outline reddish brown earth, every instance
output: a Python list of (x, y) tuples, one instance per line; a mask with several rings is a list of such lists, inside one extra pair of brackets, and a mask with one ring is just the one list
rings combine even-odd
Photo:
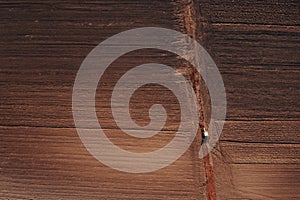
[(199, 6), (207, 25), (204, 32), (206, 37), (203, 44), (212, 56), (220, 69), (225, 85), (227, 96), (227, 118), (218, 147), (212, 152), (217, 199), (298, 199), (300, 194), (298, 189), (300, 185), (299, 160), (299, 130), (300, 126), (299, 119), (299, 67), (300, 31), (299, 1), (255, 1), (251, 2), (237, 1), (199, 1)]
[[(167, 199), (299, 199), (300, 177), (299, 97), (300, 31), (299, 2), (295, 0), (285, 1), (226, 1), (217, 0), (119, 1), (111, 0), (79, 2), (63, 1), (0, 1), (0, 8), (0, 91), (1, 112), (0, 120), (0, 199)], [(201, 135), (199, 134), (187, 152), (170, 166), (148, 174), (129, 174), (110, 169), (93, 158), (83, 146), (74, 127), (72, 112), (72, 90), (77, 71), (86, 55), (100, 42), (113, 35), (125, 30), (147, 26), (152, 26), (168, 28), (186, 33), (202, 44), (208, 51), (218, 66), (223, 78), (227, 94), (227, 118), (218, 146), (203, 160), (197, 159)], [(172, 54), (156, 50), (145, 50), (128, 53), (114, 62), (98, 86), (96, 101), (98, 119), (105, 128), (107, 136), (116, 144), (127, 150), (138, 152), (152, 151), (163, 146), (172, 139), (178, 127), (180, 114), (178, 102), (172, 93), (165, 88), (154, 85), (149, 85), (138, 90), (132, 100), (131, 104), (133, 120), (142, 125), (149, 121), (147, 109), (152, 103), (163, 101), (168, 114), (168, 119), (166, 125), (160, 134), (150, 139), (137, 139), (129, 137), (120, 131), (113, 120), (109, 106), (109, 100), (114, 84), (123, 73), (137, 65), (150, 62), (164, 63), (177, 69), (190, 81), (196, 91), (200, 107), (200, 128), (207, 127), (210, 116), (209, 96), (202, 81), (189, 64)]]

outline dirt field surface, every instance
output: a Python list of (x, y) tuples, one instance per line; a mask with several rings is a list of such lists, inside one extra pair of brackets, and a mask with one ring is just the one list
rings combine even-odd
[[(300, 3), (295, 0), (240, 1), (224, 0), (115, 0), (85, 1), (12, 0), (0, 2), (0, 105), (0, 199), (70, 199), (141, 200), (210, 199), (300, 199), (300, 111), (299, 107), (300, 65)], [(115, 61), (105, 73), (98, 85), (95, 105), (98, 119), (108, 138), (115, 144), (126, 150), (136, 152), (150, 152), (163, 147), (173, 138), (180, 123), (180, 106), (174, 94), (164, 87), (152, 84), (144, 86), (136, 91), (130, 103), (130, 110), (133, 120), (140, 125), (146, 125), (150, 122), (148, 110), (155, 103), (163, 103), (169, 116), (162, 131), (156, 136), (145, 139), (139, 139), (128, 136), (121, 131), (114, 120), (110, 106), (110, 99), (115, 84), (121, 76), (134, 67), (146, 63), (162, 63), (172, 67), (182, 73), (195, 89), (200, 107), (200, 120), (198, 134), (190, 147), (177, 161), (160, 170), (144, 174), (133, 174), (117, 171), (106, 166), (94, 158), (83, 145), (76, 131), (72, 113), (72, 91), (77, 72), (81, 64), (90, 51), (107, 38), (123, 31), (140, 27), (160, 27), (172, 29), (187, 34), (198, 41), (210, 54), (220, 70), (225, 86), (227, 98), (227, 117), (219, 143), (211, 153), (203, 159), (197, 158), (201, 141), (201, 129), (208, 126), (210, 117), (209, 95), (203, 82), (191, 68), (190, 64), (174, 54), (162, 50), (148, 49), (127, 53)], [(214, 121), (214, 126), (220, 129), (220, 122)], [(189, 132), (182, 138), (188, 140)]]

